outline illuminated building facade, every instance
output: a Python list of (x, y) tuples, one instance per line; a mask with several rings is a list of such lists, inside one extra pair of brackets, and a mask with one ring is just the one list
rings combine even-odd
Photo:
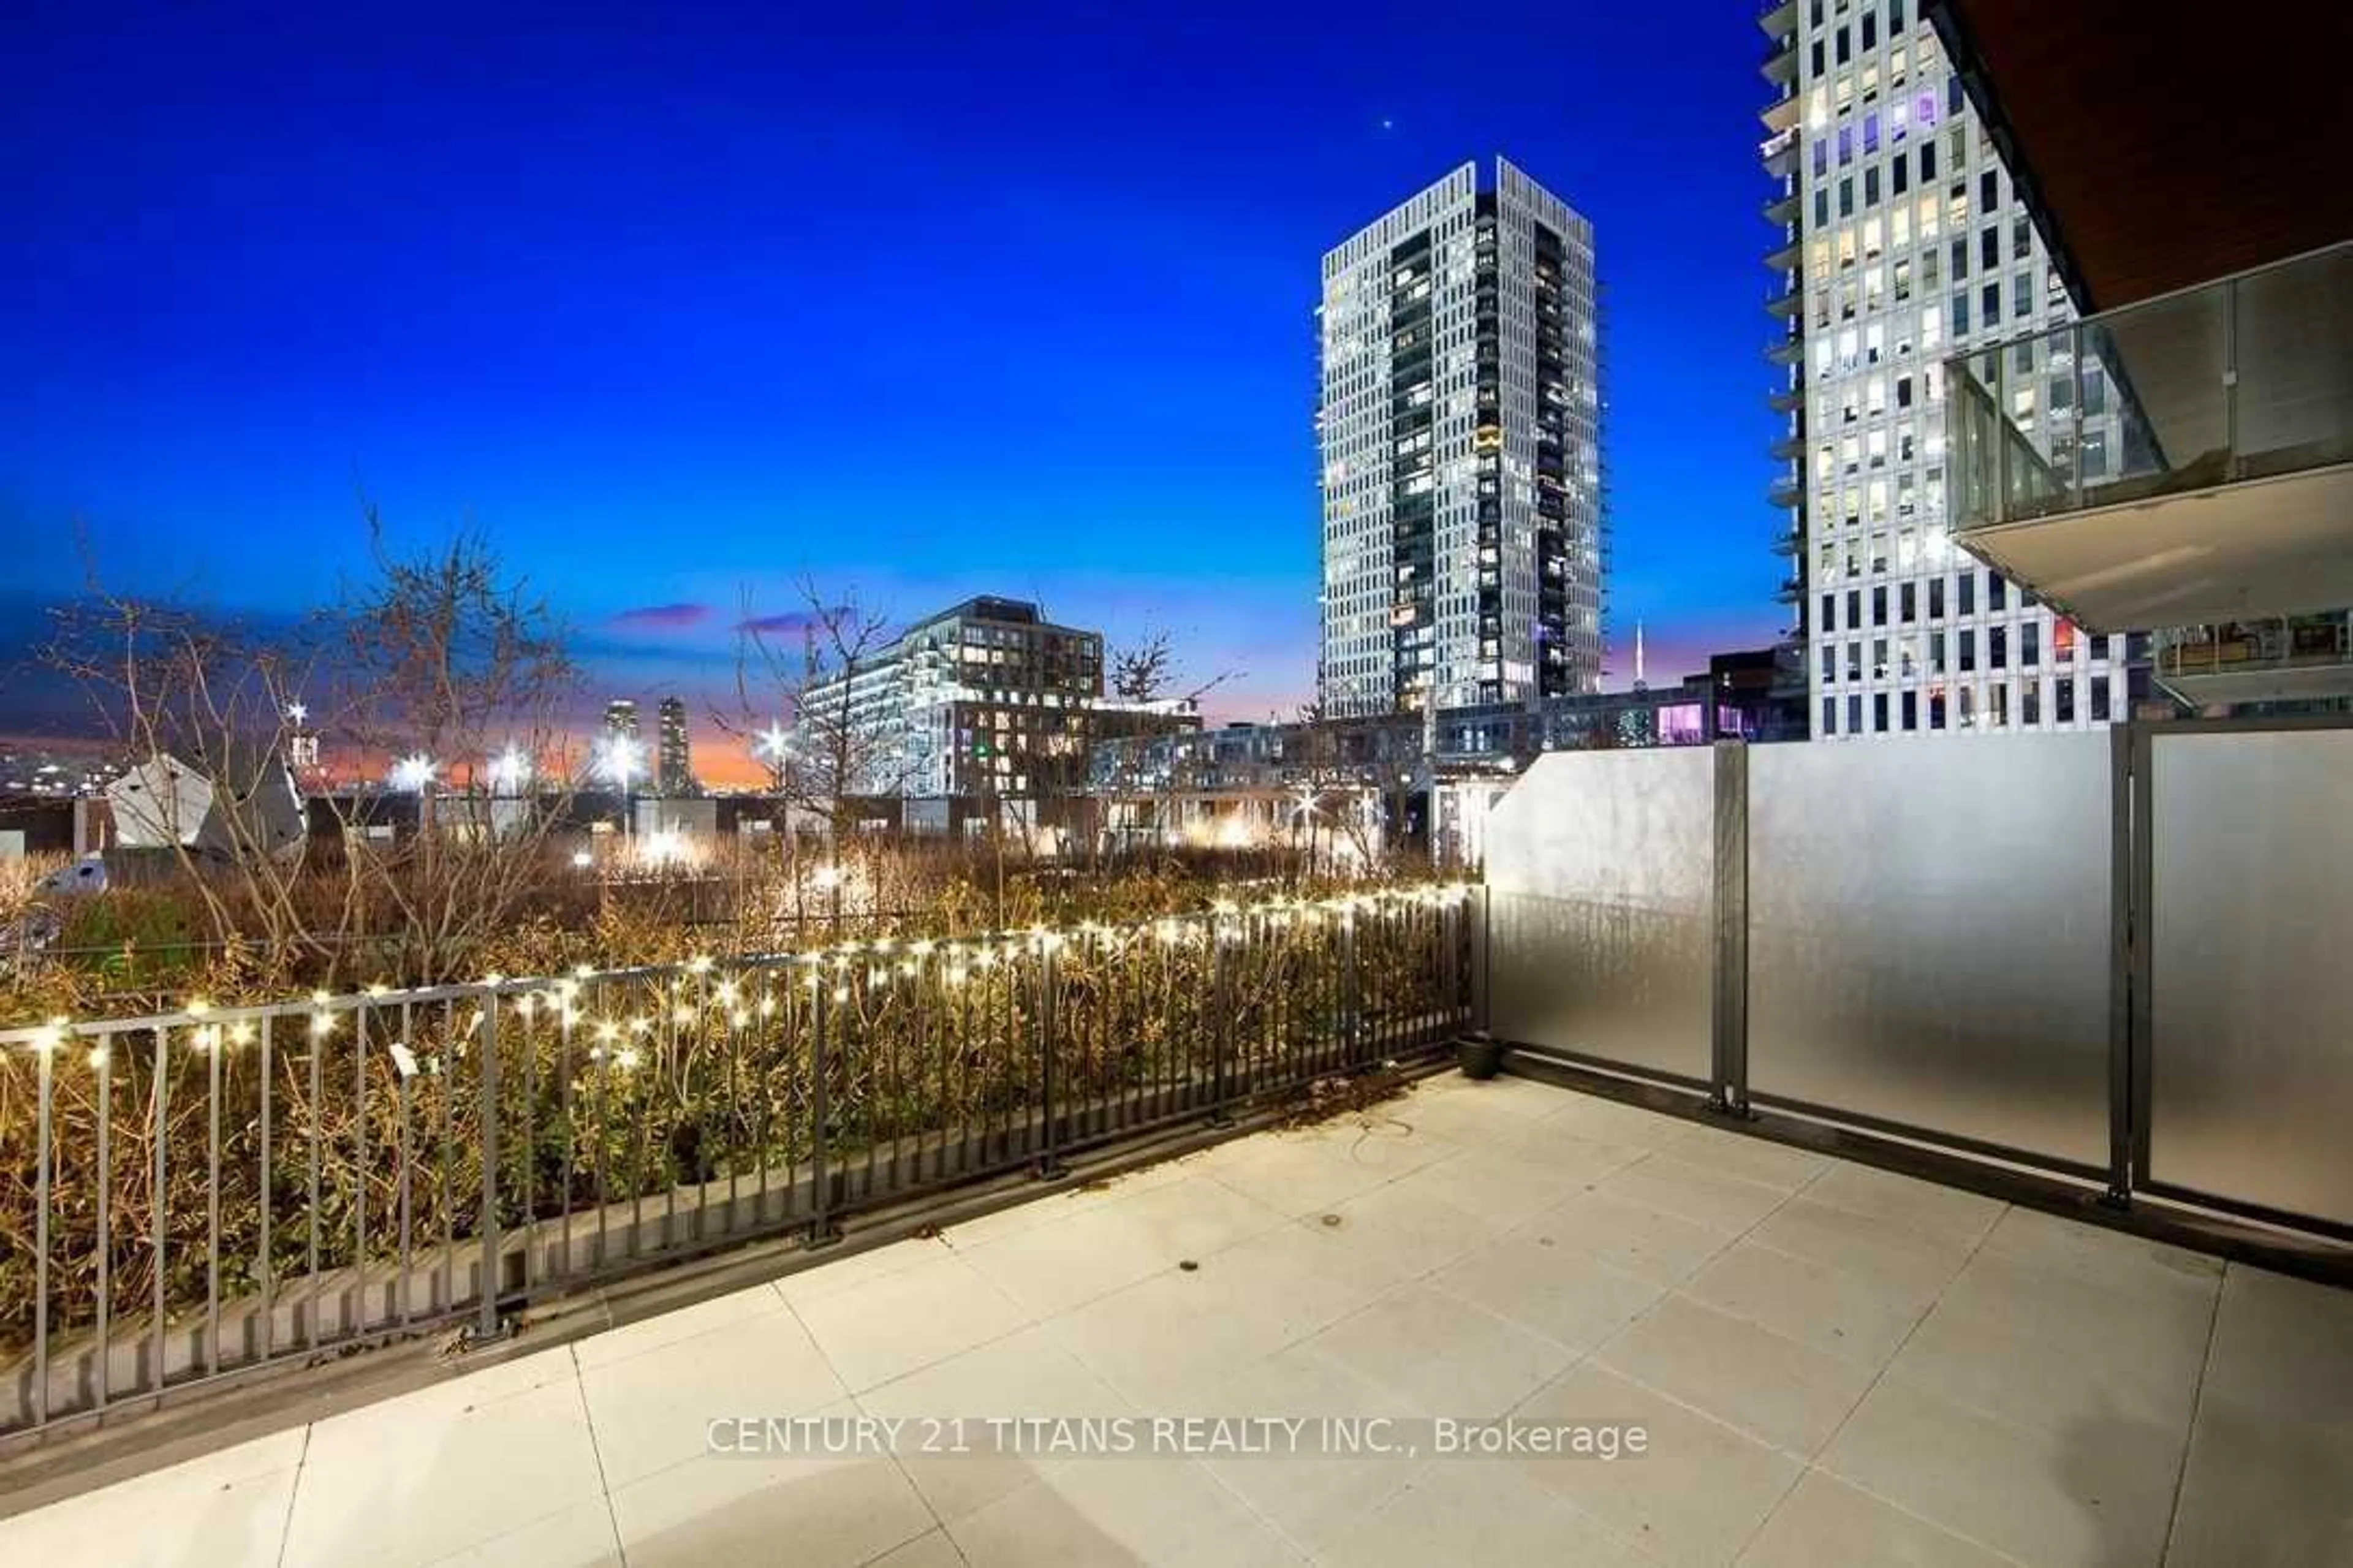
[(1483, 187), (1478, 164), (1467, 163), (1349, 238), (1323, 258), (1318, 419), (1323, 520), (1319, 699), (1325, 716), (1346, 718), (1595, 691), (1601, 677), (1603, 527), (1598, 318), (1590, 224), (1500, 157)]
[[(1916, 0), (1783, 0), (1759, 17), (1769, 40), (1763, 73), (1778, 94), (1764, 114), (1763, 162), (1778, 185), (1764, 212), (1777, 229), (1767, 310), (1786, 324), (1766, 355), (1783, 374), (1767, 401), (1787, 421), (1771, 454), (1787, 467), (1767, 497), (1784, 513), (1775, 548), (1789, 559), (1780, 591), (1805, 644), (1810, 724), (1815, 738), (2017, 728), (2086, 729), (2128, 716), (2139, 637), (2087, 634), (1955, 546), (1947, 529), (1947, 356), (2068, 322), (2073, 307), (2029, 215)], [(2096, 479), (2125, 461), (2119, 394), (2098, 363), (2082, 374), (2083, 421), (2055, 405), (2039, 411), (2081, 430), (2083, 472)], [(2013, 416), (2032, 422), (2034, 388), (2019, 387)], [(2076, 396), (2072, 379), (2050, 395)]]

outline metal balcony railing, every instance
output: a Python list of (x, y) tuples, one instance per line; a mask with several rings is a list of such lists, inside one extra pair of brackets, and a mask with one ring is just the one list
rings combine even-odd
[(2262, 700), (2262, 696), (2232, 689), (2253, 685), (2259, 693), (2266, 682), (2281, 696), (2337, 695), (2353, 689), (2353, 615), (2339, 613), (2220, 623), (2163, 629), (2155, 634), (2150, 650), (2152, 673), (2158, 683), (2192, 706), (2221, 694), (2221, 700)]
[(0, 1441), (127, 1411), (174, 1392), (280, 1363), (320, 1363), (377, 1342), (452, 1326), (494, 1337), (526, 1303), (766, 1236), (832, 1237), (842, 1215), (1028, 1169), (1051, 1175), (1065, 1155), (1300, 1092), (1313, 1081), (1439, 1047), (1472, 1025), (1473, 891), (1432, 888), (1265, 904), (1130, 924), (845, 944), (828, 949), (231, 1007), (191, 1002), (179, 1012), (0, 1031), (0, 1120), (19, 1178), (1, 1185)]
[(1958, 533), (2067, 512), (2148, 500), (2353, 462), (2353, 241), (1991, 347), (1973, 349), (1946, 361), (1953, 479), (1947, 489), (1950, 521)]

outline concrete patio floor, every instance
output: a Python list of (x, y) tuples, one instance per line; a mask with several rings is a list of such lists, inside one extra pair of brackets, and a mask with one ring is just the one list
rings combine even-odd
[[(1447, 1075), (1377, 1110), (1304, 1131), (1261, 1133), (1095, 1188), (1053, 1193), (966, 1226), (841, 1259), (0, 1521), (0, 1563), (65, 1564), (797, 1564), (1268, 1563), (2222, 1564), (2353, 1563), (2353, 1295), (1523, 1079), (1475, 1084)], [(730, 1458), (707, 1451), (711, 1421), (738, 1415), (1503, 1415), (1641, 1423), (1649, 1451), (1616, 1459), (1407, 1458)]]

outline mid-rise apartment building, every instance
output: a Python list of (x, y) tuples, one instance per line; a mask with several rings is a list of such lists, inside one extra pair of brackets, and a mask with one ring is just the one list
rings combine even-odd
[(1105, 699), (1103, 635), (1046, 622), (1035, 603), (980, 595), (913, 625), (880, 651), (801, 695), (786, 764), (828, 794), (975, 799), (1034, 797), (1073, 789), (1082, 781), (1089, 747), (1103, 735), (1199, 724), (1189, 702), (1122, 703)]
[[(1789, 465), (1769, 493), (1787, 517), (1775, 546), (1790, 560), (1781, 589), (1806, 646), (1810, 715), (1816, 738), (2014, 727), (2085, 728), (2128, 716), (2138, 637), (2087, 634), (1955, 546), (1947, 528), (1948, 442), (1944, 360), (1978, 345), (2000, 344), (2073, 319), (2065, 286), (1917, 0), (1781, 0), (1759, 18), (1769, 42), (1764, 74), (1779, 93), (1765, 112), (1764, 163), (1778, 184), (1765, 214), (1778, 230), (1767, 310), (1786, 326), (1767, 354), (1785, 374), (1768, 401), (1788, 422), (1772, 455)], [(2063, 460), (2095, 477), (2120, 465), (2126, 434), (2103, 366), (2090, 363), (2046, 395), (2083, 399)]]
[(1319, 696), (1324, 713), (1339, 718), (1528, 700), (1598, 689), (1602, 666), (1603, 508), (1598, 325), (1592, 229), (1588, 222), (1501, 157), (1482, 189), (1480, 166), (1469, 163), (1351, 237), (1323, 258), (1318, 420), (1323, 528)]

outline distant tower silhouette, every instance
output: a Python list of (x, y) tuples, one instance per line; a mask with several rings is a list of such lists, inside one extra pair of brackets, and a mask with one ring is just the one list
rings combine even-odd
[(674, 696), (662, 698), (659, 705), (657, 784), (660, 795), (670, 797), (690, 797), (700, 793), (691, 772), (686, 708), (683, 700)]
[(1643, 624), (1638, 619), (1635, 629), (1633, 658), (1633, 689), (1638, 692), (1647, 691)]

